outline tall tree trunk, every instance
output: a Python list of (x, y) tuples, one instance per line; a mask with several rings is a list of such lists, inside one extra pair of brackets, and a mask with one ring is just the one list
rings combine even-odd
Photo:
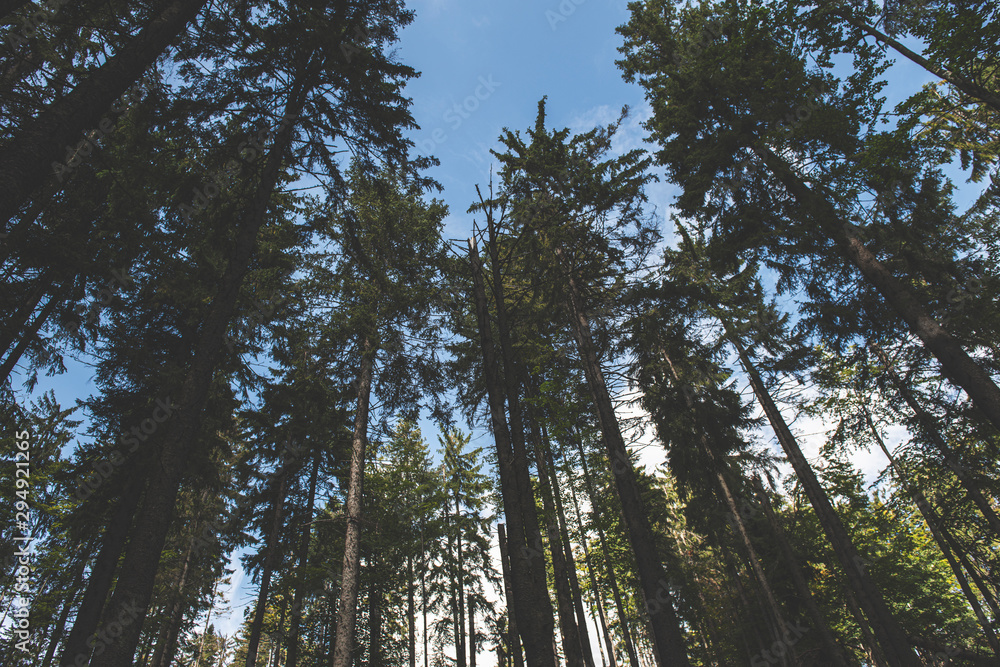
[(877, 258), (857, 237), (847, 231), (846, 225), (831, 203), (808, 187), (789, 167), (784, 161), (768, 149), (755, 147), (754, 151), (801, 205), (813, 211), (826, 235), (837, 243), (842, 253), (881, 295), (886, 303), (908, 326), (910, 330), (939, 361), (943, 372), (955, 385), (964, 389), (977, 408), (1000, 430), (1000, 390), (986, 371), (968, 355), (957, 340), (934, 320), (914, 296)]
[[(320, 458), (318, 450), (314, 455), (306, 502), (303, 512), (299, 515), (304, 519), (300, 523), (300, 539), (297, 550), (298, 570), (303, 576), (308, 564), (308, 556), (310, 539), (312, 532), (312, 521), (318, 477)], [(302, 609), (305, 591), (305, 584), (303, 579), (297, 583), (293, 600), (288, 652), (286, 658), (286, 667), (296, 667), (298, 658), (299, 638), (302, 615)]]
[(369, 658), (368, 663), (369, 667), (383, 667), (382, 634), (382, 602), (382, 594), (379, 583), (378, 556), (373, 554), (370, 560), (370, 567), (372, 575), (369, 590)]
[(505, 523), (498, 524), (499, 543), (508, 623), (507, 628), (507, 643), (508, 651), (512, 658), (514, 667), (524, 667), (524, 663), (518, 631), (514, 606), (514, 596), (510, 570), (510, 562), (507, 539), (505, 532)]
[[(515, 452), (511, 434), (504, 413), (504, 397), (499, 378), (489, 313), (478, 250), (473, 240), (469, 242), (477, 320), (483, 357), (483, 372), (489, 400), (491, 419), (497, 451), (504, 513), (509, 527), (509, 553), (514, 595), (514, 607), (528, 663), (535, 667), (555, 667), (556, 663), (552, 643), (554, 623), (551, 603), (548, 594), (540, 535), (537, 530), (537, 521), (530, 482), (525, 486), (522, 478), (527, 477), (527, 462), (523, 450), (523, 430), (520, 437), (521, 453)], [(530, 546), (525, 542), (530, 534), (535, 539)], [(536, 530), (526, 530), (527, 523), (532, 523)], [(517, 411), (511, 407), (512, 420)], [(501, 312), (504, 306), (501, 302), (498, 307)]]
[(215, 371), (222, 355), (226, 330), (235, 313), (239, 293), (257, 246), (257, 239), (278, 181), (282, 163), (291, 143), (293, 131), (292, 120), (298, 117), (304, 106), (308, 82), (312, 79), (311, 67), (306, 67), (294, 78), (285, 111), (285, 121), (276, 133), (275, 143), (264, 164), (260, 183), (237, 233), (233, 254), (219, 283), (219, 287), (200, 332), (194, 353), (180, 391), (181, 401), (159, 448), (158, 475), (151, 476), (122, 567), (122, 572), (109, 606), (110, 613), (130, 621), (124, 626), (122, 635), (105, 651), (105, 667), (130, 667), (152, 591), (155, 575), (165, 539), (172, 521), (180, 483), (188, 461), (190, 448), (198, 442), (202, 413), (206, 404)]
[[(606, 567), (606, 577), (611, 588), (629, 660), (630, 667), (640, 667), (637, 651), (627, 623), (621, 593), (611, 563), (610, 554), (603, 529), (599, 523), (595, 521), (595, 527), (598, 534), (599, 543)], [(589, 471), (581, 438), (576, 438), (576, 444), (581, 460), (588, 497), (592, 508), (596, 508), (596, 492)]]
[(456, 565), (455, 582), (457, 590), (457, 610), (456, 645), (457, 667), (466, 667), (465, 616), (465, 578), (462, 539), (462, 530), (463, 526), (459, 496), (459, 490), (456, 486), (455, 496), (456, 554)]
[(365, 337), (361, 345), (360, 365), (357, 383), (357, 405), (354, 428), (348, 494), (345, 510), (347, 522), (342, 573), (341, 591), (333, 667), (347, 667), (351, 665), (357, 614), (357, 607), (360, 567), (360, 537), (363, 512), (363, 486), (371, 387), (374, 361), (376, 352), (370, 339)]
[(36, 279), (36, 284), (28, 296), (18, 307), (12, 316), (4, 318), (2, 334), (0, 334), (0, 354), (4, 354), (18, 338), (38, 305), (47, 293), (51, 285), (51, 275), (55, 272), (50, 268), (46, 268)]
[(541, 442), (544, 457), (539, 460), (539, 467), (547, 467), (549, 479), (555, 506), (560, 538), (560, 545), (564, 552), (564, 559), (569, 580), (570, 590), (577, 619), (577, 624), (579, 631), (580, 649), (586, 667), (595, 667), (594, 660), (580, 586), (562, 499), (560, 491), (560, 486), (549, 437), (545, 424), (541, 423)]
[(800, 602), (804, 604), (815, 628), (819, 631), (822, 642), (828, 654), (829, 663), (837, 667), (851, 667), (843, 648), (836, 640), (829, 626), (820, 611), (805, 579), (799, 560), (791, 546), (777, 516), (774, 511), (759, 478), (755, 478), (751, 481), (755, 489), (756, 495), (772, 530), (774, 536), (788, 568)]
[[(656, 658), (659, 664), (683, 667), (689, 665), (683, 634), (670, 593), (666, 574), (655, 550), (655, 542), (635, 473), (614, 410), (591, 334), (589, 320), (583, 305), (572, 267), (567, 266), (565, 271), (573, 320), (572, 325), (580, 357), (597, 413), (617, 491), (625, 520), (628, 537), (634, 554), (641, 587), (646, 600)], [(564, 260), (563, 253), (558, 251), (559, 260)], [(648, 609), (653, 604), (657, 605), (655, 609)]]
[(580, 667), (584, 666), (581, 640), (570, 586), (568, 566), (559, 528), (553, 496), (552, 484), (548, 474), (540, 429), (536, 418), (529, 416), (529, 421), (538, 473), (539, 482), (549, 546), (552, 557), (553, 578), (556, 591), (557, 606), (564, 657), (567, 667)]
[(476, 649), (475, 631), (474, 608), (470, 597), (468, 608), (469, 628), (468, 642), (469, 652), (469, 667), (476, 667)]
[(755, 395), (775, 433), (805, 492), (853, 590), (891, 667), (919, 667), (919, 662), (905, 634), (886, 604), (878, 587), (865, 570), (865, 562), (857, 552), (849, 535), (779, 411), (770, 396), (758, 372), (737, 337), (729, 336), (730, 341), (736, 349)]
[[(746, 552), (755, 578), (762, 593), (776, 630), (775, 637), (776, 641), (783, 642), (790, 632), (788, 624), (759, 560), (756, 549), (748, 533), (740, 511), (725, 476), (722, 463), (714, 445), (705, 434), (701, 433), (697, 436), (700, 448), (707, 458), (720, 496), (730, 516), (730, 526)], [(682, 379), (667, 352), (661, 348), (660, 352), (669, 367), (675, 383), (680, 386)], [(798, 663), (793, 646), (788, 646), (788, 650), (781, 656), (782, 661), (797, 665)], [(696, 406), (690, 392), (686, 390), (683, 393), (688, 411), (694, 411)]]
[(428, 611), (427, 606), (426, 575), (427, 565), (426, 554), (424, 549), (423, 532), (423, 527), (421, 533), (421, 599), (423, 623), (423, 651), (424, 667), (429, 667), (428, 634)]
[(915, 414), (920, 429), (941, 455), (947, 467), (953, 471), (969, 497), (980, 511), (996, 536), (1000, 538), (1000, 518), (985, 495), (980, 484), (967, 470), (961, 462), (960, 457), (947, 443), (941, 434), (934, 417), (917, 402), (911, 390), (895, 371), (892, 364), (880, 346), (872, 343), (871, 348), (876, 354), (897, 390), (908, 406)]
[(104, 533), (101, 548), (90, 571), (85, 591), (73, 625), (67, 637), (63, 650), (61, 665), (76, 664), (79, 655), (88, 659), (94, 650), (86, 644), (98, 629), (107, 598), (114, 580), (120, 557), (125, 545), (142, 493), (145, 479), (143, 475), (135, 474), (127, 477), (122, 494)]
[(867, 406), (862, 406), (867, 425), (879, 447), (888, 460), (900, 486), (909, 494), (950, 566), (960, 586), (975, 614), (982, 628), (987, 641), (999, 659), (1000, 657), (1000, 644), (994, 631), (964, 573), (943, 533), (944, 527), (936, 513), (920, 489), (911, 485), (884, 442), (873, 421)]
[(416, 667), (416, 640), (415, 631), (416, 627), (415, 620), (415, 593), (413, 561), (412, 555), (408, 555), (407, 560), (407, 629), (408, 661), (409, 667)]
[(155, 62), (158, 58), (205, 6), (205, 0), (171, 0), (158, 3), (156, 17), (140, 30), (122, 49), (80, 82), (71, 92), (48, 105), (39, 115), (24, 124), (0, 151), (0, 220), (8, 221), (17, 211), (52, 174), (52, 163), (58, 163), (64, 156), (66, 146), (78, 144), (84, 133), (99, 126), (111, 107)]
[(247, 647), (246, 667), (256, 667), (260, 641), (262, 634), (264, 617), (270, 592), (270, 587), (272, 575), (278, 564), (280, 553), (280, 535), (283, 524), (283, 512), (289, 471), (287, 467), (283, 466), (279, 477), (271, 512), (271, 524), (266, 539), (266, 554), (262, 566), (260, 582), (253, 619), (251, 623)]
[(580, 537), (580, 542), (584, 555), (584, 559), (593, 596), (598, 612), (601, 630), (606, 646), (609, 659), (610, 667), (618, 667), (614, 649), (614, 644), (610, 634), (602, 599), (603, 595), (597, 580), (584, 529), (582, 516), (571, 476), (569, 482), (569, 486), (575, 514), (578, 522), (577, 526)]
[[(494, 298), (498, 339), (501, 354), (502, 370), (501, 380), (506, 394), (509, 419), (509, 437), (511, 452), (511, 466), (520, 493), (522, 512), (521, 528), (524, 537), (525, 549), (518, 554), (526, 562), (531, 578), (532, 605), (536, 608), (530, 623), (543, 623), (539, 628), (530, 628), (533, 634), (544, 626), (547, 638), (554, 637), (554, 620), (547, 584), (546, 564), (542, 536), (535, 504), (526, 443), (526, 432), (520, 398), (519, 368), (513, 348), (510, 322), (508, 317), (498, 233), (491, 208), (486, 217), (492, 273), (491, 290)], [(526, 638), (525, 649), (528, 662), (534, 663)], [(526, 621), (518, 625), (521, 633), (527, 632)], [(547, 664), (548, 656), (544, 652), (538, 655)], [(525, 620), (525, 613), (519, 613), (519, 619)], [(556, 660), (553, 648), (552, 661)]]

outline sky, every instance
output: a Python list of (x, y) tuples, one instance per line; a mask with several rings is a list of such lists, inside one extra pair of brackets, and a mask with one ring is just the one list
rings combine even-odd
[[(399, 59), (422, 73), (407, 85), (407, 95), (413, 99), (412, 113), (420, 129), (410, 133), (420, 154), (434, 154), (441, 163), (429, 172), (444, 188), (437, 196), (450, 206), (444, 234), (450, 239), (463, 242), (470, 234), (472, 217), (466, 211), (475, 198), (475, 185), (487, 188), (494, 159), (489, 152), (504, 128), (524, 131), (534, 124), (539, 100), (547, 95), (548, 126), (583, 131), (615, 120), (624, 105), (632, 109), (615, 148), (622, 151), (643, 146), (641, 122), (650, 115), (640, 86), (625, 83), (615, 63), (621, 39), (614, 30), (629, 18), (624, 0), (510, 0), (504, 3), (481, 0), (414, 0), (409, 6), (417, 12), (414, 22), (403, 30), (398, 48)], [(232, 585), (223, 591), (229, 600), (229, 612), (213, 614), (217, 630), (227, 635), (236, 632), (254, 595), (237, 563)], [(53, 388), (64, 405), (96, 391), (86, 368), (75, 365), (70, 375), (42, 380), (41, 388)], [(907, 62), (892, 68), (887, 96), (893, 104), (929, 80), (925, 73)], [(649, 187), (650, 200), (664, 222), (677, 188), (663, 181)], [(814, 456), (826, 426), (816, 421), (796, 424), (806, 439), (806, 456)], [(856, 460), (870, 482), (885, 463), (881, 455), (861, 453)], [(663, 461), (662, 449), (648, 448), (643, 460), (650, 468)], [(423, 422), (424, 438), (436, 446), (435, 428)], [(492, 446), (480, 432), (473, 446)], [(482, 653), (480, 664), (493, 665), (491, 654)]]

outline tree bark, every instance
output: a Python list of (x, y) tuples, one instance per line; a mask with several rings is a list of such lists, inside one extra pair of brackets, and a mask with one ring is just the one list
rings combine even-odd
[(18, 210), (45, 181), (52, 176), (52, 164), (60, 161), (67, 146), (79, 143), (84, 132), (98, 127), (115, 102), (133, 85), (206, 5), (205, 0), (171, 0), (158, 4), (159, 14), (117, 53), (83, 80), (69, 93), (46, 107), (38, 116), (27, 122), (0, 151), (0, 220), (5, 222), (13, 217)]
[(363, 486), (370, 398), (375, 352), (371, 339), (365, 337), (361, 345), (360, 366), (357, 383), (357, 405), (354, 428), (348, 494), (345, 510), (347, 522), (336, 640), (332, 667), (347, 667), (351, 664), (357, 615), (357, 605), (360, 569), (360, 537), (363, 512)]
[(197, 521), (191, 535), (179, 575), (175, 586), (173, 600), (169, 608), (169, 614), (159, 642), (154, 650), (150, 663), (151, 667), (169, 667), (173, 661), (176, 650), (176, 645), (184, 615), (188, 608), (183, 597), (188, 580), (197, 532)]
[(884, 652), (891, 667), (919, 667), (919, 662), (905, 634), (886, 604), (878, 587), (864, 569), (865, 563), (855, 548), (849, 535), (779, 411), (767, 391), (765, 385), (743, 346), (735, 336), (729, 336), (730, 341), (736, 349), (753, 391), (812, 505), (862, 610), (872, 626), (872, 630)]
[[(476, 244), (469, 242), (477, 320), (483, 357), (483, 371), (490, 407), (491, 421), (497, 452), (504, 512), (509, 528), (509, 555), (514, 594), (514, 606), (527, 660), (533, 667), (556, 667), (552, 643), (554, 623), (551, 603), (548, 596), (544, 558), (533, 500), (533, 494), (528, 477), (522, 430), (520, 440), (520, 452), (515, 451), (504, 413), (504, 395), (500, 383), (481, 265)], [(511, 419), (518, 412), (511, 403)], [(535, 530), (525, 529), (530, 522)], [(532, 538), (531, 547), (525, 542)], [(504, 310), (501, 302), (497, 309)]]
[(841, 252), (882, 296), (887, 305), (907, 324), (910, 330), (939, 361), (943, 372), (955, 385), (964, 389), (975, 405), (996, 428), (1000, 431), (1000, 390), (986, 371), (968, 355), (957, 340), (934, 320), (909, 290), (905, 288), (861, 241), (849, 232), (832, 204), (809, 188), (781, 159), (768, 149), (754, 148), (754, 151), (799, 203), (812, 209), (825, 233), (838, 244)]
[(408, 661), (409, 667), (416, 667), (415, 609), (414, 575), (412, 555), (407, 557), (407, 629)]
[[(626, 526), (647, 608), (656, 658), (659, 664), (686, 667), (689, 663), (683, 635), (670, 593), (666, 574), (655, 550), (655, 541), (632, 464), (622, 435), (593, 342), (588, 317), (584, 309), (572, 268), (566, 267), (568, 293), (573, 319), (572, 325), (580, 357), (597, 413)], [(562, 261), (563, 254), (560, 250), (557, 254)], [(649, 608), (656, 603), (656, 609)]]
[(76, 593), (79, 589), (82, 582), (83, 574), (88, 558), (82, 556), (74, 570), (70, 585), (70, 592), (63, 603), (61, 611), (51, 634), (45, 656), (42, 663), (42, 667), (49, 667), (53, 659), (60, 640), (64, 631), (69, 614), (76, 600)]
[(310, 68), (306, 67), (294, 78), (285, 111), (285, 122), (276, 134), (275, 143), (264, 164), (260, 184), (247, 209), (245, 218), (238, 231), (232, 256), (219, 283), (219, 287), (200, 332), (194, 353), (180, 391), (181, 399), (159, 449), (158, 474), (151, 476), (122, 567), (121, 574), (109, 607), (112, 613), (122, 618), (130, 618), (121, 635), (106, 651), (104, 666), (109, 667), (130, 667), (152, 592), (155, 575), (165, 539), (172, 521), (179, 487), (189, 458), (189, 451), (198, 441), (202, 413), (207, 402), (213, 377), (223, 351), (226, 330), (235, 313), (240, 289), (256, 250), (258, 234), (265, 220), (271, 199), (278, 182), (282, 163), (292, 141), (292, 120), (298, 117), (305, 103), (307, 81), (312, 79)]
[(369, 588), (369, 658), (368, 663), (369, 667), (383, 667), (382, 634), (382, 593), (379, 585), (378, 568), (378, 556), (373, 554), (371, 558), (371, 570), (373, 574)]

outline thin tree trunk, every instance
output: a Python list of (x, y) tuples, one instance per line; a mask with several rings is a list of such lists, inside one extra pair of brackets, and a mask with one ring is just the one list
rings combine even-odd
[(614, 644), (610, 634), (609, 628), (602, 600), (602, 591), (598, 584), (583, 525), (582, 516), (573, 484), (573, 480), (570, 476), (570, 488), (574, 509), (577, 519), (581, 545), (595, 604), (597, 608), (602, 632), (609, 658), (610, 667), (618, 667), (614, 649)]
[(63, 650), (61, 665), (76, 664), (78, 656), (90, 657), (93, 648), (87, 646), (87, 641), (97, 631), (109, 592), (113, 583), (119, 559), (125, 544), (144, 486), (144, 476), (133, 474), (127, 478), (123, 492), (104, 533), (101, 548), (87, 578), (87, 585), (73, 625), (67, 637)]
[(465, 579), (462, 540), (462, 521), (458, 487), (456, 487), (454, 501), (455, 499), (456, 545), (456, 559), (457, 567), (455, 577), (455, 582), (457, 589), (457, 610), (456, 645), (457, 667), (466, 667), (465, 616)]
[(407, 560), (407, 627), (408, 661), (409, 667), (416, 667), (416, 662), (415, 607), (414, 575), (412, 555), (408, 555)]
[(857, 552), (849, 535), (792, 434), (769, 394), (760, 376), (739, 340), (734, 336), (730, 336), (730, 341), (736, 349), (755, 395), (764, 411), (816, 514), (865, 615), (868, 619), (891, 667), (919, 667), (919, 662), (905, 634), (886, 604), (878, 587), (865, 570), (865, 562)]
[(862, 406), (866, 422), (876, 442), (887, 459), (900, 485), (909, 494), (925, 521), (939, 547), (949, 564), (961, 588), (980, 623), (987, 640), (996, 655), (1000, 659), (1000, 644), (994, 631), (966, 577), (962, 568), (955, 558), (948, 542), (943, 535), (944, 527), (936, 513), (920, 489), (911, 485), (884, 442), (873, 421), (867, 406)]
[(953, 471), (969, 497), (982, 514), (993, 532), (1000, 538), (1000, 519), (982, 490), (981, 485), (968, 472), (961, 462), (958, 454), (949, 446), (940, 433), (933, 416), (918, 403), (910, 389), (894, 370), (892, 364), (880, 346), (874, 344), (870, 346), (875, 352), (901, 397), (915, 414), (920, 428), (926, 437), (940, 453), (947, 467)]
[(582, 646), (570, 584), (568, 567), (559, 529), (551, 482), (548, 474), (545, 455), (542, 450), (542, 438), (537, 419), (528, 417), (537, 465), (540, 491), (542, 497), (546, 528), (552, 560), (553, 573), (564, 658), (567, 667), (580, 667), (584, 664), (581, 650)]
[[(595, 527), (597, 531), (601, 550), (606, 567), (606, 577), (611, 588), (621, 629), (629, 658), (630, 667), (640, 667), (636, 647), (627, 624), (622, 597), (611, 563), (610, 554), (603, 529), (595, 520)], [(596, 508), (596, 494), (586, 461), (585, 453), (583, 449), (582, 440), (576, 438), (576, 444), (581, 460), (588, 497), (592, 508)]]
[(994, 112), (1000, 112), (1000, 96), (958, 73), (950, 70), (931, 61), (908, 48), (897, 40), (847, 13), (839, 14), (847, 23), (895, 50), (902, 55), (932, 74), (944, 80), (969, 97), (976, 99), (993, 108)]
[(586, 615), (584, 609), (575, 560), (573, 554), (564, 508), (560, 491), (560, 486), (547, 429), (543, 422), (541, 426), (542, 434), (541, 442), (544, 458), (539, 459), (539, 467), (547, 466), (555, 506), (560, 538), (560, 544), (564, 551), (564, 558), (570, 586), (570, 591), (577, 618), (581, 653), (586, 667), (595, 667)]
[[(614, 410), (591, 334), (589, 320), (583, 306), (572, 268), (567, 266), (568, 293), (573, 319), (572, 325), (580, 357), (597, 413), (617, 491), (621, 504), (630, 545), (634, 554), (642, 592), (645, 596), (655, 654), (659, 664), (686, 667), (689, 663), (680, 622), (676, 614), (665, 571), (655, 551), (655, 542), (637, 480)], [(557, 249), (559, 258), (563, 260), (563, 253)], [(653, 604), (657, 605), (655, 609), (648, 609)]]
[(468, 641), (469, 653), (469, 667), (476, 667), (476, 650), (475, 631), (474, 608), (471, 599), (470, 599), (468, 607), (469, 629)]
[(788, 568), (800, 602), (804, 604), (814, 626), (818, 631), (831, 663), (836, 667), (850, 667), (843, 649), (834, 637), (831, 629), (822, 615), (808, 586), (800, 564), (774, 511), (759, 479), (754, 477), (751, 482), (755, 488), (758, 501), (762, 507)]
[(266, 554), (262, 566), (260, 583), (247, 646), (246, 667), (255, 667), (263, 628), (263, 623), (270, 591), (271, 577), (278, 563), (280, 551), (280, 534), (283, 523), (283, 512), (287, 482), (289, 472), (287, 467), (282, 467), (272, 507), (270, 528), (266, 537)]
[[(759, 560), (756, 550), (749, 536), (741, 513), (725, 477), (719, 457), (714, 447), (705, 434), (701, 433), (698, 437), (700, 448), (708, 459), (721, 498), (731, 518), (730, 525), (746, 552), (753, 572), (775, 625), (775, 638), (779, 643), (789, 636), (789, 626)], [(660, 352), (669, 367), (675, 383), (680, 385), (682, 380), (666, 350), (661, 348)], [(798, 665), (793, 646), (788, 646), (788, 650), (781, 656), (782, 661)], [(696, 406), (690, 392), (684, 390), (683, 394), (688, 412), (694, 411)]]
[(152, 592), (156, 571), (165, 540), (173, 518), (180, 483), (188, 461), (190, 448), (197, 444), (202, 415), (223, 349), (226, 330), (235, 312), (240, 289), (257, 247), (257, 239), (278, 181), (282, 162), (292, 140), (292, 120), (301, 113), (306, 97), (306, 83), (313, 77), (307, 66), (294, 79), (285, 112), (285, 121), (276, 133), (275, 144), (267, 156), (262, 172), (261, 181), (237, 233), (233, 255), (219, 283), (219, 287), (202, 327), (191, 362), (180, 391), (181, 400), (160, 448), (157, 475), (152, 476), (128, 546), (120, 577), (109, 607), (113, 615), (132, 620), (124, 626), (122, 635), (105, 652), (105, 667), (130, 667)]
[(423, 651), (424, 667), (429, 667), (428, 634), (428, 623), (426, 581), (426, 571), (427, 567), (426, 554), (424, 550), (423, 533), (423, 528), (421, 534), (421, 598), (423, 622)]
[(374, 359), (376, 352), (370, 339), (366, 337), (361, 344), (360, 366), (357, 383), (357, 408), (355, 418), (348, 494), (345, 510), (347, 522), (342, 573), (341, 591), (333, 667), (347, 667), (351, 664), (357, 615), (357, 607), (360, 566), (360, 537), (363, 512), (363, 493), (365, 454), (368, 441), (367, 432)]
[(378, 557), (373, 554), (370, 563), (372, 575), (369, 590), (369, 658), (368, 663), (369, 667), (383, 667), (382, 634), (382, 593), (379, 586)]
[(151, 667), (169, 667), (173, 662), (181, 627), (187, 607), (184, 600), (184, 590), (188, 582), (195, 539), (196, 531), (192, 535), (185, 556), (181, 571), (176, 585), (174, 600), (168, 616), (162, 643), (155, 648), (151, 662)]
[(511, 580), (510, 561), (504, 523), (499, 523), (498, 527), (499, 541), (508, 622), (507, 627), (507, 641), (508, 651), (512, 657), (514, 667), (524, 667), (524, 663), (518, 631), (514, 606), (514, 594)]
[(909, 290), (905, 288), (863, 243), (848, 231), (831, 203), (812, 190), (773, 152), (765, 148), (753, 148), (755, 152), (800, 204), (814, 210), (821, 228), (838, 244), (842, 253), (881, 295), (888, 306), (897, 313), (924, 345), (939, 360), (943, 372), (955, 385), (964, 389), (977, 408), (1000, 430), (1000, 390), (986, 371), (968, 355), (957, 340), (934, 320)]
[(37, 116), (26, 123), (0, 151), (0, 220), (7, 221), (51, 175), (52, 165), (64, 157), (66, 146), (78, 144), (84, 133), (99, 126), (111, 107), (151, 66), (205, 6), (205, 0), (171, 0), (159, 4), (157, 16), (151, 21), (117, 53), (79, 83), (71, 92), (50, 104)]
[[(319, 456), (318, 451), (314, 456), (305, 508), (301, 515), (305, 519), (299, 523), (301, 532), (297, 555), (298, 571), (304, 575), (308, 562), (308, 555), (310, 539), (312, 532), (312, 520), (319, 469)], [(305, 587), (304, 581), (299, 581), (296, 587), (292, 607), (292, 617), (290, 631), (288, 653), (286, 657), (286, 667), (296, 667), (298, 658), (299, 638)]]
[[(534, 667), (555, 667), (556, 661), (552, 645), (554, 623), (551, 604), (548, 595), (541, 541), (529, 478), (525, 486), (523, 478), (527, 477), (527, 463), (523, 448), (523, 430), (520, 439), (520, 452), (516, 452), (504, 413), (504, 398), (500, 383), (481, 265), (475, 242), (469, 241), (478, 327), (483, 357), (483, 372), (489, 398), (491, 421), (497, 451), (504, 511), (510, 531), (509, 536), (509, 552), (514, 595), (514, 606), (527, 660)], [(517, 412), (512, 401), (511, 409), (512, 421)], [(526, 542), (530, 535), (536, 540), (529, 546)], [(534, 524), (535, 530), (525, 530), (528, 523)], [(502, 302), (498, 304), (498, 311), (504, 310)]]
[(0, 354), (6, 353), (28, 322), (30, 317), (46, 294), (51, 284), (51, 276), (54, 271), (50, 268), (46, 268), (35, 280), (36, 284), (27, 299), (24, 300), (12, 316), (4, 319), (2, 336), (0, 336)]
[(60, 615), (53, 629), (43, 661), (42, 667), (48, 667), (51, 663), (63, 634), (69, 614), (77, 598), (76, 593), (80, 587), (88, 558), (82, 556), (74, 570), (70, 585), (70, 592), (63, 603)]
[(19, 341), (0, 365), (0, 386), (6, 383), (18, 361), (27, 349), (36, 334), (51, 315), (60, 300), (53, 295), (49, 300), (23, 334)]

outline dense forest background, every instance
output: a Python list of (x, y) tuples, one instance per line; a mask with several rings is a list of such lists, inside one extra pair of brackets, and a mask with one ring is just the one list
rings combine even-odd
[[(423, 16), (400, 0), (0, 1), (0, 435), (2, 492), (0, 666), (200, 667), (673, 665), (897, 666), (1000, 665), (1000, 238), (996, 221), (1000, 204), (1000, 18), (994, 2), (923, 0), (632, 1), (621, 26), (604, 26), (617, 49), (616, 76), (645, 97), (640, 117), (624, 108), (583, 129), (551, 122), (555, 93), (532, 99), (528, 123), (503, 123), (485, 163), (444, 194), (435, 174), (449, 135), (439, 126), (421, 139), (411, 92), (419, 74), (398, 50), (402, 33)], [(454, 131), (498, 86), (518, 83), (484, 75), (443, 121)], [(250, 598), (230, 633), (216, 623), (232, 610), (235, 573), (248, 573)], [(565, 0), (535, 16), (555, 35), (584, 2)], [(892, 79), (896, 60), (919, 69), (930, 83), (909, 89)], [(62, 376), (81, 389), (67, 403), (51, 387)], [(650, 200), (666, 186), (674, 194), (665, 210)], [(861, 459), (879, 462), (872, 480), (858, 466)], [(648, 144), (622, 137), (639, 126)]]

